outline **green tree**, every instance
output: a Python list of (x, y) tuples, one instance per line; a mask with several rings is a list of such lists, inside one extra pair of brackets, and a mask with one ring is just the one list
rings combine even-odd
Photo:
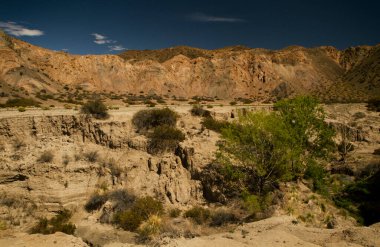
[(251, 178), (247, 180), (254, 184), (255, 193), (259, 195), (263, 195), (269, 190), (273, 189), (278, 182), (285, 181), (304, 176), (308, 166), (318, 164), (323, 159), (327, 158), (330, 151), (333, 146), (332, 138), (334, 134), (333, 130), (324, 122), (324, 112), (315, 99), (308, 97), (299, 97), (294, 99), (280, 101), (275, 106), (276, 111), (272, 112), (266, 112), (246, 113), (246, 115), (240, 115), (237, 121), (222, 130), (222, 136), (224, 140), (220, 146), (220, 157), (219, 162), (223, 163), (227, 166), (244, 167)]
[(253, 177), (250, 180), (254, 183), (259, 195), (265, 193), (265, 190), (273, 187), (277, 182), (287, 180), (291, 178), (290, 170), (287, 166), (288, 164), (287, 160), (289, 155), (289, 149), (287, 144), (290, 137), (287, 132), (285, 123), (281, 119), (279, 115), (271, 113), (261, 112), (249, 113), (244, 116), (239, 116), (239, 121), (231, 125), (222, 131), (222, 136), (224, 140), (220, 146), (221, 156), (224, 164), (232, 163), (236, 166), (248, 168)]
[(308, 164), (313, 163), (317, 159), (326, 159), (334, 147), (335, 146), (332, 138), (335, 134), (334, 130), (325, 122), (325, 114), (322, 107), (319, 105), (317, 100), (309, 96), (300, 96), (293, 99), (281, 100), (274, 105), (277, 112), (286, 126), (286, 131), (290, 137), (287, 144), (290, 149), (290, 157), (291, 167), (293, 175), (297, 177), (302, 176), (306, 169)]

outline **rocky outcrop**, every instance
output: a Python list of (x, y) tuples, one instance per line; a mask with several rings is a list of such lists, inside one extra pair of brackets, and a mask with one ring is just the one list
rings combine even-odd
[[(203, 200), (202, 189), (200, 182), (192, 179), (191, 166), (194, 162), (191, 149), (185, 148), (180, 152), (154, 156), (146, 153), (147, 143), (146, 138), (136, 133), (129, 120), (116, 120), (96, 121), (81, 115), (65, 115), (63, 116), (45, 116), (4, 118), (0, 119), (0, 142), (3, 148), (0, 154), (0, 195), (7, 200), (0, 200), (0, 220), (6, 217), (6, 213), (10, 205), (19, 205), (14, 207), (14, 219), (20, 221), (27, 215), (34, 218), (56, 212), (63, 208), (74, 209), (82, 206), (95, 191), (110, 190), (124, 188), (139, 196), (150, 195), (160, 199), (167, 204), (185, 205), (195, 203)], [(52, 152), (53, 160), (44, 162), (39, 160), (40, 155), (45, 151)], [(22, 207), (32, 201), (34, 210), (29, 207)], [(21, 227), (28, 228), (28, 224), (19, 223)], [(16, 201), (18, 203), (5, 203)]]

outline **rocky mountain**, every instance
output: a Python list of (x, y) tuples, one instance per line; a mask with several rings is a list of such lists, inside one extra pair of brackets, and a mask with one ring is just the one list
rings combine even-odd
[(0, 32), (0, 81), (3, 91), (20, 90), (29, 94), (45, 90), (52, 93), (65, 92), (64, 87), (80, 87), (89, 91), (111, 91), (122, 93), (173, 95), (186, 97), (205, 96), (228, 99), (236, 97), (250, 98), (261, 100), (281, 98), (299, 94), (312, 94), (324, 100), (349, 101), (356, 100), (361, 101), (380, 96), (380, 45), (352, 47), (342, 51), (332, 47), (305, 48), (298, 46), (292, 46), (279, 50), (253, 49), (241, 46), (230, 47), (214, 50), (206, 50), (182, 46), (158, 50), (127, 51), (119, 55), (73, 55), (58, 51), (53, 51), (32, 45)]

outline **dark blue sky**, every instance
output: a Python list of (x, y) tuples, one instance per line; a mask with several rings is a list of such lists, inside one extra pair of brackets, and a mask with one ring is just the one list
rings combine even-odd
[(270, 0), (255, 1), (241, 0), (218, 1), (196, 0), (157, 1), (151, 0), (91, 0), (62, 1), (54, 0), (0, 0), (0, 28), (25, 41), (47, 48), (57, 50), (67, 49), (70, 53), (85, 54), (119, 53), (121, 49), (156, 49), (182, 45), (211, 49), (234, 45), (278, 49), (291, 45), (300, 45), (308, 47), (331, 45), (341, 49), (351, 46), (367, 44), (372, 45), (380, 43), (380, 0), (342, 1), (331, 1), (296, 0), (292, 1)]

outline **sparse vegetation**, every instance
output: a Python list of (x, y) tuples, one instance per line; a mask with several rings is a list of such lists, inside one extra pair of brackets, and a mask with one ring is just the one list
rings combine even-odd
[(58, 213), (59, 214), (53, 217), (53, 218), (49, 220), (45, 218), (41, 218), (37, 224), (32, 228), (30, 232), (33, 234), (39, 233), (44, 234), (52, 234), (56, 232), (61, 232), (72, 235), (74, 234), (76, 227), (75, 225), (69, 222), (70, 219), (72, 214), (71, 212), (67, 210), (63, 210)]
[(204, 127), (207, 129), (212, 130), (216, 132), (221, 133), (223, 129), (228, 128), (230, 124), (229, 122), (222, 120), (217, 120), (211, 117), (207, 117), (203, 119), (201, 123), (203, 127)]
[(37, 160), (37, 162), (42, 163), (48, 163), (53, 161), (54, 155), (52, 151), (48, 150), (46, 151), (44, 151)]
[(207, 110), (204, 109), (203, 106), (196, 104), (197, 105), (193, 105), (192, 109), (190, 111), (193, 116), (207, 117), (211, 117), (211, 112)]
[(114, 222), (124, 229), (131, 231), (135, 231), (138, 229), (142, 222), (148, 220), (150, 216), (154, 215), (159, 216), (163, 214), (164, 212), (162, 203), (156, 200), (151, 197), (144, 197), (136, 200), (133, 204), (130, 209), (117, 213), (114, 218)]
[(0, 108), (3, 107), (3, 108), (8, 107), (28, 107), (39, 107), (40, 105), (40, 103), (39, 102), (34, 100), (30, 98), (14, 98), (12, 99), (8, 99), (5, 104), (0, 104)]
[(84, 152), (85, 159), (90, 162), (93, 163), (95, 163), (99, 158), (99, 153), (96, 151), (89, 151), (85, 153)]
[(184, 217), (187, 218), (191, 218), (195, 223), (199, 224), (203, 224), (207, 222), (211, 217), (211, 211), (202, 207), (196, 206), (188, 210), (184, 213)]
[(154, 127), (153, 133), (149, 134), (150, 140), (148, 146), (148, 152), (151, 153), (157, 153), (169, 151), (174, 151), (175, 149), (181, 141), (185, 140), (185, 135), (179, 130), (175, 128), (170, 126), (165, 125), (163, 126), (159, 126), (155, 128)]
[(138, 228), (138, 230), (140, 241), (144, 241), (149, 240), (152, 236), (157, 235), (160, 231), (162, 227), (162, 220), (160, 216), (156, 215), (150, 215), (148, 219), (141, 224)]
[(100, 209), (104, 204), (107, 200), (108, 199), (107, 195), (104, 195), (98, 194), (97, 193), (92, 195), (85, 205), (85, 208), (87, 212), (89, 212)]
[(182, 211), (181, 210), (177, 208), (174, 208), (169, 211), (169, 216), (172, 218), (176, 218), (180, 216)]
[(82, 106), (81, 111), (84, 114), (90, 115), (98, 119), (105, 119), (109, 117), (107, 106), (100, 100), (99, 99), (92, 101), (88, 101), (87, 103)]
[(161, 109), (143, 110), (138, 112), (133, 116), (132, 121), (132, 122), (136, 128), (140, 131), (148, 130), (156, 127), (166, 125), (171, 127), (175, 127), (178, 117), (178, 115), (173, 111), (168, 108), (163, 108), (165, 109)]
[(26, 108), (24, 107), (18, 107), (18, 111), (21, 112), (25, 112), (26, 110)]
[(210, 226), (218, 227), (222, 226), (226, 224), (232, 223), (236, 223), (238, 220), (238, 219), (235, 214), (232, 213), (225, 210), (219, 210), (217, 211), (212, 213)]
[(177, 122), (178, 116), (175, 112), (167, 108), (162, 109), (144, 110), (137, 112), (133, 117), (132, 121), (135, 127), (149, 137), (148, 152), (154, 154), (160, 153), (168, 151), (173, 151), (177, 147), (179, 143), (185, 139), (185, 135), (179, 130), (175, 127)]
[(69, 155), (65, 154), (62, 156), (62, 163), (66, 166), (69, 164), (70, 160), (70, 159)]
[(353, 116), (355, 119), (356, 120), (361, 119), (367, 116), (366, 115), (364, 112), (357, 112), (353, 114)]
[(13, 141), (12, 145), (15, 151), (19, 150), (24, 147), (26, 147), (26, 145), (24, 141), (18, 138), (17, 138)]

